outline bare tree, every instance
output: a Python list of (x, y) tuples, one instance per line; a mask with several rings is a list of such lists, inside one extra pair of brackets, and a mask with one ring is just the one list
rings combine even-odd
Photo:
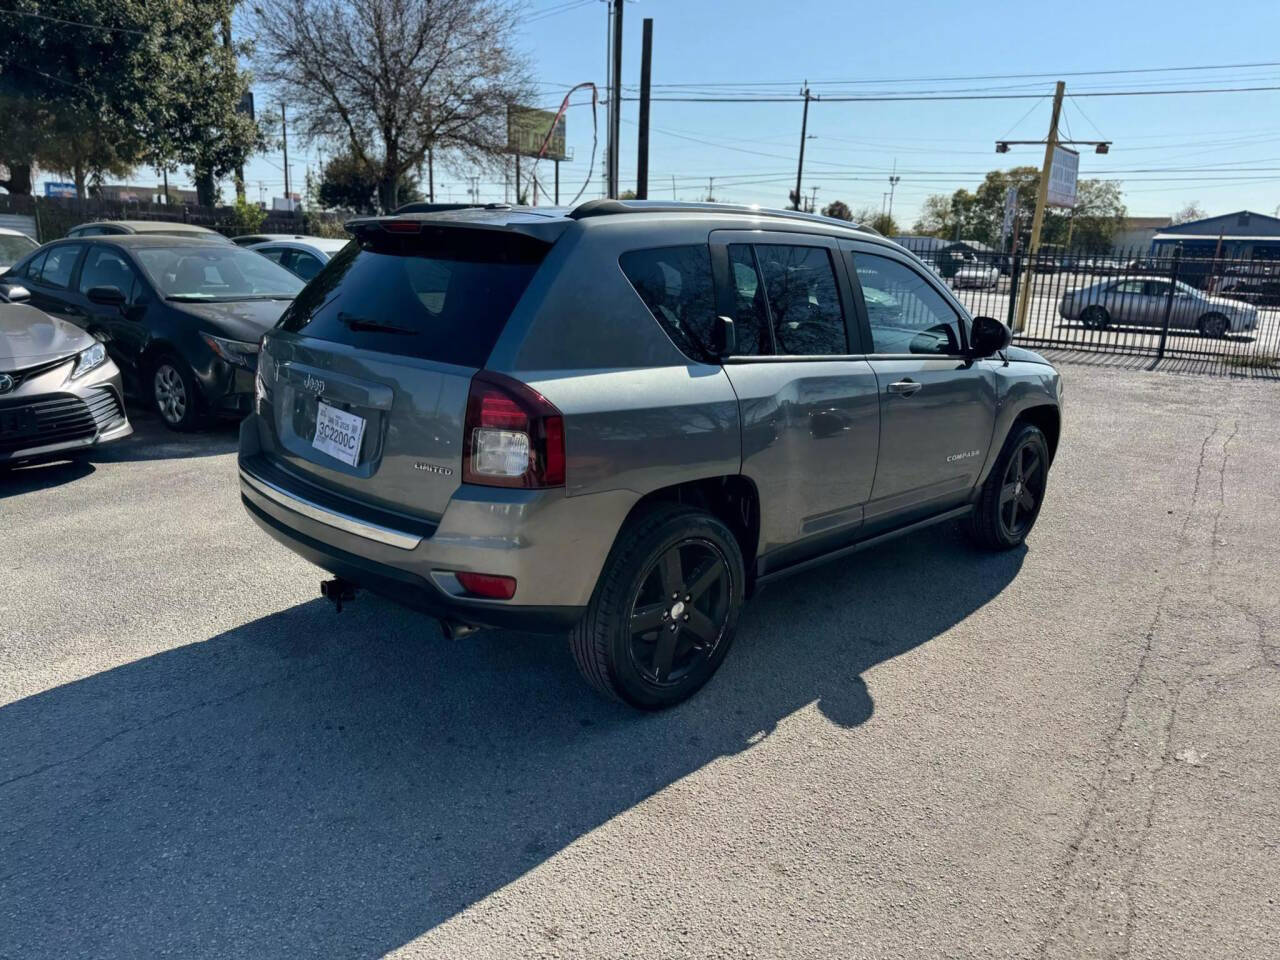
[(1173, 214), (1171, 221), (1173, 225), (1181, 224), (1205, 218), (1206, 214), (1204, 210), (1198, 203), (1193, 201), (1187, 204), (1182, 208)]
[(398, 205), (401, 185), (408, 173), (445, 155), (490, 158), (505, 147), (507, 108), (529, 97), (525, 65), (515, 48), (512, 8), (502, 0), (280, 0), (253, 4), (258, 74), (284, 96), (303, 140), (329, 142), (375, 173), (380, 206), (388, 212)]

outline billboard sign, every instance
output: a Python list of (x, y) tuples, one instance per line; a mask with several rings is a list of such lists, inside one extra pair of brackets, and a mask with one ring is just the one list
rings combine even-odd
[(522, 107), (510, 107), (507, 116), (508, 137), (507, 150), (518, 155), (537, 157), (549, 130), (554, 129), (542, 157), (551, 160), (566, 160), (566, 128), (564, 116), (557, 117), (556, 112)]
[(77, 195), (76, 187), (74, 183), (59, 182), (46, 182), (44, 185), (44, 194), (46, 197), (69, 198), (74, 199)]
[(1075, 151), (1055, 145), (1050, 171), (1046, 202), (1050, 206), (1073, 208), (1077, 201), (1077, 185), (1079, 154)]

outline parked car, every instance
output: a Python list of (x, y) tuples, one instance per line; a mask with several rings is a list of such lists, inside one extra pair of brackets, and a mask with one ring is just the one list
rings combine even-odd
[(963, 263), (956, 271), (951, 280), (952, 286), (957, 289), (969, 288), (984, 289), (995, 289), (999, 282), (1000, 270), (996, 266), (980, 262), (975, 261)]
[(38, 243), (22, 232), (6, 228), (0, 228), (0, 272), (38, 247)]
[(239, 246), (246, 246), (278, 240), (301, 240), (308, 239), (307, 235), (289, 234), (261, 234), (240, 235), (230, 238), (231, 242)]
[(258, 341), (276, 321), (303, 284), (296, 276), (255, 253), (227, 244), (166, 236), (118, 235), (48, 243), (15, 265), (0, 281), (19, 282), (30, 290), (32, 306), (98, 334), (124, 374), (126, 384), (174, 430), (198, 429), (209, 417), (243, 415), (251, 405)]
[(878, 234), (818, 217), (726, 205), (593, 201), (570, 211), (523, 208), (365, 218), (347, 224), (359, 239), (330, 260), (263, 340), (253, 412), (241, 425), (239, 464), (242, 502), (269, 535), (333, 574), (321, 592), (342, 604), (361, 586), (436, 614), (455, 635), (481, 625), (567, 633), (584, 678), (604, 694), (650, 710), (677, 703), (707, 682), (727, 653), (745, 597), (762, 582), (929, 524), (958, 518), (984, 547), (1007, 550), (1021, 544), (1038, 516), (1059, 434), (1060, 379), (1051, 364), (1010, 345), (1009, 328), (990, 318), (974, 318), (918, 259)]
[(25, 303), (6, 302), (0, 305), (0, 465), (52, 456), (63, 456), (128, 436), (133, 431), (125, 412), (120, 372), (109, 357), (103, 344), (80, 327), (47, 315)]
[(318, 273), (332, 256), (336, 255), (350, 241), (345, 239), (314, 237), (298, 237), (253, 244), (248, 248), (278, 263), (307, 282)]
[(226, 237), (214, 230), (200, 226), (178, 222), (135, 220), (122, 220), (118, 221), (97, 221), (79, 225), (68, 231), (67, 238), (81, 238), (97, 236), (112, 236), (138, 234), (172, 236), (228, 242)]
[(1228, 333), (1253, 330), (1257, 327), (1258, 313), (1256, 308), (1225, 297), (1208, 295), (1182, 282), (1175, 282), (1170, 308), (1170, 280), (1141, 276), (1120, 276), (1068, 291), (1059, 302), (1059, 313), (1064, 319), (1077, 320), (1087, 327), (1103, 329), (1115, 324), (1142, 326), (1162, 326), (1168, 309), (1170, 328), (1197, 330), (1206, 337), (1221, 337)]
[(1280, 306), (1280, 266), (1273, 267), (1266, 264), (1251, 265), (1227, 268), (1225, 275), (1217, 279), (1215, 292), (1225, 297), (1257, 306), (1273, 307)]

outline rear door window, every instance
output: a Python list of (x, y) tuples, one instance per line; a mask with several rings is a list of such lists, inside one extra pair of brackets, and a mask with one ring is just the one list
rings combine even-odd
[(83, 244), (72, 243), (51, 248), (40, 269), (38, 277), (31, 277), (47, 285), (64, 289), (69, 288), (75, 264), (83, 248)]
[(401, 237), (388, 236), (349, 245), (326, 264), (281, 319), (281, 329), (355, 347), (473, 367), (482, 366), (549, 247), (531, 238), (447, 227), (427, 234)]
[(736, 354), (744, 356), (767, 355), (774, 353), (772, 335), (770, 331), (764, 286), (760, 279), (752, 246), (744, 244), (731, 244), (728, 248), (734, 304), (733, 316), (737, 346)]
[(681, 351), (692, 360), (714, 363), (714, 353), (711, 349), (712, 326), (715, 318), (715, 304), (709, 248), (705, 243), (632, 251), (620, 256), (620, 265), (625, 275), (650, 311)]
[(843, 355), (848, 353), (847, 332), (835, 274), (829, 251), (825, 247), (798, 245), (756, 244), (755, 251), (771, 317), (777, 353), (781, 355)]

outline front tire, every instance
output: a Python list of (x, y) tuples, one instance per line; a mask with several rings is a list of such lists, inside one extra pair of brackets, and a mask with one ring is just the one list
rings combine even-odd
[(587, 612), (570, 636), (570, 647), (581, 674), (600, 694), (644, 710), (664, 709), (687, 699), (710, 679), (728, 652), (743, 602), (745, 578), (744, 561), (735, 537), (722, 521), (703, 511), (672, 504), (654, 504), (625, 524), (604, 567)]
[(156, 358), (150, 367), (151, 373), (148, 379), (151, 390), (152, 407), (159, 415), (166, 427), (179, 432), (190, 432), (200, 428), (204, 423), (199, 385), (187, 364), (173, 354), (165, 353)]
[(967, 533), (974, 542), (985, 549), (999, 551), (1012, 549), (1022, 544), (1036, 522), (1045, 495), (1049, 465), (1048, 445), (1042, 430), (1028, 423), (1019, 423), (1011, 432), (984, 485), (967, 524)]

